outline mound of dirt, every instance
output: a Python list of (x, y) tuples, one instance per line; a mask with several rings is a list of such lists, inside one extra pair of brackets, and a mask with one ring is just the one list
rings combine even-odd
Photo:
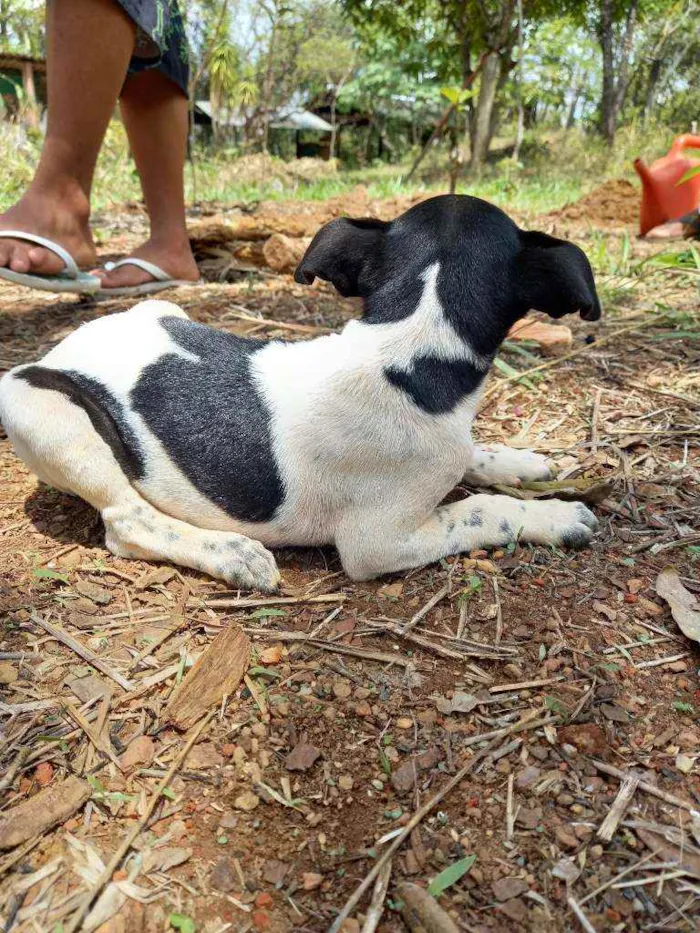
[(640, 192), (632, 183), (624, 179), (613, 179), (597, 187), (577, 201), (566, 205), (560, 210), (551, 212), (545, 215), (548, 220), (578, 222), (593, 226), (618, 227), (637, 223), (639, 215)]
[(231, 163), (226, 168), (227, 178), (243, 182), (259, 182), (277, 179), (283, 182), (304, 181), (308, 182), (337, 175), (338, 169), (337, 159), (327, 160), (309, 157), (288, 161), (263, 153), (244, 155)]

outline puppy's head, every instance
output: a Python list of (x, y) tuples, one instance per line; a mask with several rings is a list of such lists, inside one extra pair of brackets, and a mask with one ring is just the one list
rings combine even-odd
[(460, 334), (484, 351), (494, 350), (511, 325), (530, 309), (541, 310), (556, 318), (577, 311), (588, 321), (598, 320), (601, 310), (590, 265), (583, 251), (572, 243), (543, 234), (521, 230), (500, 209), (482, 200), (468, 196), (454, 195), (432, 198), (417, 205), (393, 221), (339, 218), (330, 222), (316, 234), (295, 273), (296, 282), (311, 284), (316, 277), (331, 282), (343, 296), (362, 296), (368, 320), (385, 321), (401, 319), (414, 311), (423, 290), (425, 270), (439, 262), (437, 292), (443, 311)]

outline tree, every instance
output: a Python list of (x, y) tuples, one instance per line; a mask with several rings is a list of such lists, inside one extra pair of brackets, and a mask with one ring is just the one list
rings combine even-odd
[(614, 0), (599, 0), (599, 8), (596, 20), (596, 28), (602, 52), (602, 89), (600, 115), (600, 130), (608, 144), (612, 145), (627, 92), (630, 74), (630, 61), (639, 10), (639, 0), (629, 0), (624, 5)]
[(330, 155), (332, 159), (335, 155), (337, 131), (336, 114), (338, 97), (351, 76), (356, 64), (356, 54), (349, 40), (341, 35), (335, 34), (315, 37), (304, 42), (300, 47), (297, 64), (301, 79), (313, 86), (319, 84), (322, 96), (328, 90), (330, 98), (331, 130)]

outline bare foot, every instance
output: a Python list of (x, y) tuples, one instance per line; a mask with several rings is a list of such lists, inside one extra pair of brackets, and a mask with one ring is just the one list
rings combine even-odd
[[(70, 194), (58, 195), (42, 193), (30, 189), (19, 202), (0, 217), (0, 230), (19, 230), (45, 237), (54, 241), (68, 251), (80, 268), (89, 268), (95, 262), (95, 251), (89, 226), (89, 205), (83, 193), (79, 191)], [(41, 275), (58, 275), (66, 268), (63, 260), (50, 250), (22, 240), (0, 238), (0, 265), (19, 273), (31, 273)]]
[[(199, 272), (190, 248), (188, 240), (185, 238), (176, 242), (165, 243), (150, 239), (132, 253), (133, 257), (143, 259), (155, 264), (174, 279), (195, 282), (199, 280)], [(104, 269), (95, 270), (94, 274), (101, 278), (103, 289), (130, 287), (153, 281), (153, 277), (149, 273), (134, 265), (126, 265), (109, 272)]]

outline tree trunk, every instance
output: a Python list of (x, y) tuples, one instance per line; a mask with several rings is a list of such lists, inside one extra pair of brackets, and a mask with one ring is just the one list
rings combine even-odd
[(601, 44), (603, 69), (600, 125), (601, 133), (609, 144), (613, 143), (616, 126), (615, 99), (614, 50), (613, 11), (613, 0), (602, 0), (599, 33), (599, 39)]
[(654, 59), (651, 63), (647, 80), (643, 110), (643, 122), (647, 123), (651, 116), (654, 105), (656, 89), (661, 73), (662, 67), (662, 63), (661, 59)]
[(601, 132), (610, 146), (614, 141), (618, 120), (623, 107), (629, 83), (629, 69), (633, 38), (637, 19), (638, 0), (630, 0), (617, 60), (615, 54), (614, 15), (614, 0), (601, 0), (601, 9), (599, 25), (599, 39), (602, 51), (603, 69), (601, 107)]
[(525, 120), (524, 103), (523, 97), (524, 89), (523, 54), (523, 0), (518, 0), (517, 4), (518, 24), (518, 55), (517, 76), (516, 80), (517, 88), (517, 116), (516, 139), (513, 154), (513, 158), (515, 162), (519, 162), (520, 151), (524, 137)]
[(481, 73), (480, 89), (473, 122), (473, 136), (470, 166), (471, 170), (478, 171), (484, 164), (488, 151), (491, 136), (492, 116), (497, 89), (501, 71), (500, 54), (496, 51), (491, 51), (485, 59)]

